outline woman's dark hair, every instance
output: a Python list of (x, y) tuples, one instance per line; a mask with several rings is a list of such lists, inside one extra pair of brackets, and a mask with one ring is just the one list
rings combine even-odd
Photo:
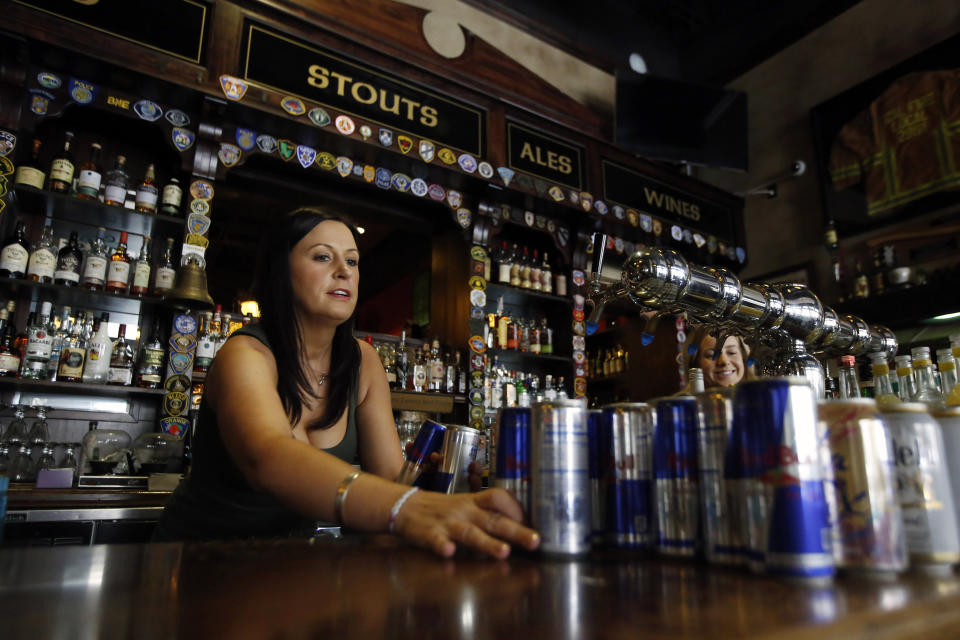
[[(304, 351), (301, 326), (295, 310), (289, 259), (293, 247), (318, 224), (325, 221), (336, 221), (348, 226), (356, 242), (358, 234), (353, 224), (342, 216), (318, 208), (305, 207), (294, 210), (276, 221), (271, 232), (261, 245), (253, 291), (261, 310), (260, 324), (275, 355), (278, 376), (277, 389), (284, 408), (292, 425), (300, 420), (304, 403), (308, 397), (316, 398), (302, 360)], [(359, 347), (353, 336), (354, 314), (336, 328), (333, 340), (326, 386), (328, 391), (326, 408), (316, 423), (309, 425), (307, 429), (324, 429), (333, 426), (342, 415), (347, 405), (361, 357)]]

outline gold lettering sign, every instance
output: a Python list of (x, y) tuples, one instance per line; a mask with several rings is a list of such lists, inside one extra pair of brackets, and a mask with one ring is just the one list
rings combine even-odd
[(541, 132), (525, 127), (513, 122), (507, 122), (508, 167), (514, 170), (532, 174), (571, 188), (577, 191), (582, 189), (583, 172), (582, 159), (582, 149), (575, 145)]
[(307, 83), (313, 87), (323, 90), (330, 88), (332, 82), (337, 96), (350, 99), (362, 105), (376, 105), (381, 111), (403, 117), (408, 121), (417, 122), (428, 127), (436, 127), (439, 123), (437, 109), (382, 88), (378, 88), (367, 82), (355, 82), (353, 77), (328, 69), (322, 65), (312, 64), (307, 71)]
[(545, 154), (540, 146), (536, 146), (526, 141), (523, 145), (521, 152), (520, 157), (526, 159), (539, 165), (569, 175), (572, 171), (572, 160), (570, 156), (560, 154), (554, 151), (547, 151)]
[(113, 96), (108, 96), (107, 101), (108, 105), (118, 107), (125, 110), (129, 110), (130, 106), (129, 100), (120, 98)]
[(699, 221), (701, 216), (699, 206), (676, 197), (658, 192), (658, 191), (649, 187), (643, 188), (645, 198), (648, 204), (665, 211), (674, 213), (690, 220)]

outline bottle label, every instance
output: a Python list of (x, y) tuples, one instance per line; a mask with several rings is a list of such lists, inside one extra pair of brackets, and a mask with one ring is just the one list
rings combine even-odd
[(117, 261), (111, 261), (107, 273), (107, 277), (108, 285), (115, 286), (126, 287), (129, 280), (130, 263), (119, 260)]
[(153, 366), (160, 367), (163, 362), (164, 353), (163, 349), (157, 349), (145, 348), (143, 355), (142, 364), (145, 366)]
[(168, 207), (179, 209), (182, 198), (182, 190), (177, 184), (169, 184), (164, 187), (162, 194), (162, 204), (165, 208)]
[(20, 185), (32, 187), (39, 190), (43, 189), (46, 176), (44, 172), (32, 167), (22, 166), (17, 169), (15, 177), (15, 185)]
[(52, 338), (46, 330), (41, 329), (31, 335), (27, 344), (26, 355), (31, 358), (36, 359), (48, 360), (50, 356), (52, 347)]
[(160, 267), (157, 271), (155, 290), (171, 290), (174, 284), (175, 270), (168, 267)]
[(151, 269), (149, 264), (145, 262), (137, 262), (135, 266), (134, 272), (133, 287), (145, 289), (148, 287)]
[(92, 343), (88, 350), (87, 358), (90, 363), (94, 363), (100, 361), (111, 345), (108, 343)]
[(123, 186), (111, 185), (107, 185), (104, 192), (105, 201), (106, 200), (113, 202), (118, 202), (122, 204), (126, 201), (127, 190)]
[(19, 357), (9, 354), (0, 354), (0, 371), (9, 372), (15, 372), (19, 371), (20, 361)]
[(509, 283), (510, 281), (511, 264), (501, 263), (498, 270), (498, 279), (500, 283)]
[(75, 168), (73, 163), (68, 160), (60, 158), (53, 161), (51, 165), (50, 176), (51, 180), (64, 182), (69, 184), (72, 183)]
[(45, 278), (49, 279), (53, 277), (56, 264), (56, 257), (49, 249), (43, 248), (37, 250), (30, 256), (29, 265), (27, 271), (28, 275), (35, 275), (42, 279)]
[(155, 210), (158, 199), (158, 191), (156, 187), (152, 185), (140, 185), (137, 190), (136, 195), (136, 206)]
[(99, 195), (102, 177), (101, 173), (97, 171), (88, 169), (86, 170), (81, 170), (78, 177), (77, 192), (95, 198)]
[(59, 366), (59, 377), (81, 378), (85, 356), (85, 352), (82, 348), (70, 347), (62, 347)]
[(99, 285), (103, 285), (105, 281), (107, 266), (107, 260), (100, 256), (88, 256), (83, 273), (83, 279), (84, 283)]
[(107, 382), (113, 384), (131, 385), (132, 381), (132, 372), (130, 368), (116, 367), (110, 367), (107, 374)]
[(60, 280), (64, 280), (72, 282), (79, 282), (79, 263), (76, 257), (72, 253), (61, 257), (58, 263), (55, 273), (55, 279)]
[(0, 270), (6, 270), (12, 273), (15, 272), (23, 273), (27, 266), (29, 255), (27, 250), (21, 244), (13, 243), (3, 249), (0, 253)]

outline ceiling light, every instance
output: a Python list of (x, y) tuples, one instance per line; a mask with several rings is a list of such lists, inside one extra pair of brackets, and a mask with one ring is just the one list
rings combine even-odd
[(648, 70), (646, 62), (641, 54), (635, 52), (630, 54), (629, 59), (629, 65), (632, 70), (640, 74), (646, 74)]
[(259, 306), (257, 302), (253, 300), (248, 300), (240, 302), (240, 306), (241, 312), (244, 316), (249, 315), (255, 318), (260, 318), (260, 313)]
[(942, 322), (951, 320), (960, 319), (960, 312), (953, 312), (929, 318), (926, 322)]
[(357, 226), (356, 229), (359, 235), (360, 234), (364, 234), (365, 232), (365, 228), (361, 226)]

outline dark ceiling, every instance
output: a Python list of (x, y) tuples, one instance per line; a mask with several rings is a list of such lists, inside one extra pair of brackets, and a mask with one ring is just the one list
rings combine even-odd
[(723, 86), (853, 6), (857, 0), (536, 0), (465, 0), (470, 4), (509, 22), (558, 47), (610, 72), (628, 69), (628, 56), (635, 51), (645, 58), (649, 73), (701, 84)]

